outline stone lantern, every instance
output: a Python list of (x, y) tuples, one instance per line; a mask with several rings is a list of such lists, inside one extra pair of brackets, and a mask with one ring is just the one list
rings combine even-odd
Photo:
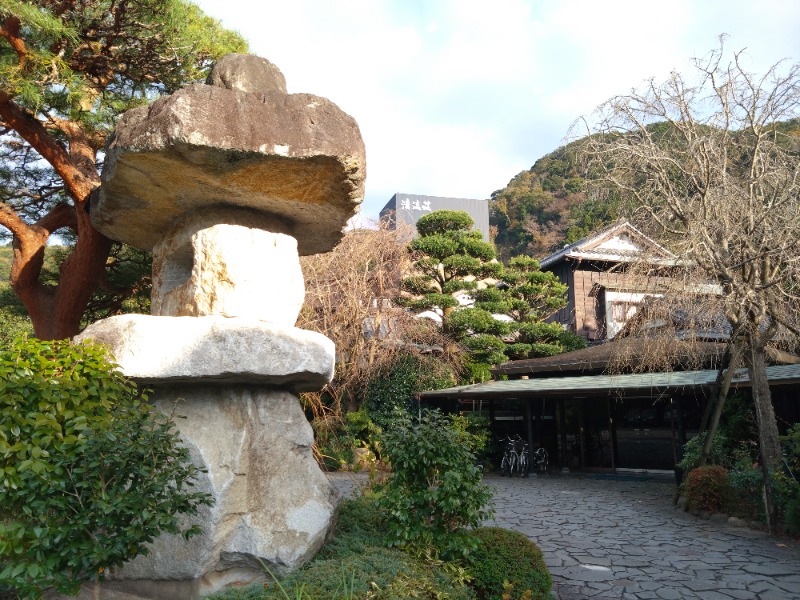
[(205, 84), (192, 84), (147, 106), (124, 113), (108, 145), (101, 186), (91, 201), (91, 216), (95, 227), (110, 238), (153, 252), (152, 315), (120, 315), (92, 324), (78, 338), (104, 342), (125, 374), (155, 390), (151, 398), (163, 412), (177, 412), (180, 433), (194, 460), (208, 470), (198, 487), (213, 494), (216, 503), (195, 518), (205, 532), (187, 542), (180, 536), (163, 535), (153, 543), (148, 556), (139, 557), (112, 574), (119, 586), (155, 597), (195, 597), (230, 584), (252, 581), (263, 575), (262, 564), (279, 573), (298, 568), (315, 554), (332, 528), (338, 497), (312, 456), (313, 434), (298, 401), (299, 392), (320, 390), (333, 376), (334, 344), (323, 335), (294, 327), (304, 298), (304, 283), (298, 256), (329, 251), (340, 241), (344, 227), (363, 199), (365, 152), (357, 123), (327, 99), (307, 94), (287, 94), (283, 74), (267, 60), (255, 56), (227, 55), (218, 61)]

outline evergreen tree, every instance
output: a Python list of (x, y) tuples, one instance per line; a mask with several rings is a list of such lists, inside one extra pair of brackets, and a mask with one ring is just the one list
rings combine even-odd
[[(496, 261), (494, 247), (482, 239), (480, 232), (472, 231), (473, 221), (465, 211), (436, 211), (419, 219), (417, 226), (419, 237), (411, 242), (410, 249), (414, 255), (415, 274), (403, 280), (402, 289), (413, 296), (404, 298), (402, 303), (416, 310), (441, 310), (443, 331), (463, 347), (467, 354), (465, 379), (472, 381), (488, 380), (490, 367), (508, 360), (550, 355), (582, 347), (582, 340), (570, 332), (564, 331), (559, 324), (541, 322), (547, 317), (565, 305), (566, 288), (553, 274), (542, 272), (536, 260), (522, 256), (512, 259), (507, 268)], [(473, 299), (472, 306), (459, 308), (457, 296), (467, 294)], [(479, 279), (495, 280), (495, 285), (478, 286)]]

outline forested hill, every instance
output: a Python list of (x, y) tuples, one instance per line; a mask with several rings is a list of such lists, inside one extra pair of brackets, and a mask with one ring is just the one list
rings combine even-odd
[[(581, 138), (537, 160), (531, 168), (516, 175), (506, 187), (493, 193), (489, 206), (491, 227), (498, 253), (503, 260), (519, 254), (541, 258), (622, 217), (620, 199), (609, 195), (607, 191), (595, 189), (587, 191), (586, 181), (589, 176), (581, 162), (580, 151), (588, 138)], [(800, 139), (800, 118), (775, 123), (775, 130), (788, 141)], [(666, 122), (650, 125), (654, 130), (667, 128)]]
[(579, 163), (578, 152), (584, 140), (580, 139), (560, 148), (540, 159), (528, 170), (520, 172), (504, 188), (493, 193), (490, 202), (490, 224), (495, 235), (494, 240), (499, 254), (505, 260), (520, 253), (540, 258), (568, 243), (579, 240), (595, 230), (615, 220), (618, 216), (618, 201), (608, 197), (599, 197), (596, 191), (587, 195), (585, 183), (587, 175)]

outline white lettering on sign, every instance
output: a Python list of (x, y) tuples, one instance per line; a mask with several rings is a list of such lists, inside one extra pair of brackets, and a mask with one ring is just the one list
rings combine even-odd
[(418, 199), (413, 202), (409, 199), (402, 199), (400, 202), (400, 209), (404, 210), (420, 212), (432, 212), (431, 203), (429, 200), (423, 201), (422, 202)]

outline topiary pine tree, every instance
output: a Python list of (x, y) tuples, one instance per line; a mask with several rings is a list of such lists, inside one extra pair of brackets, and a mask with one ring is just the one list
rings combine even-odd
[(475, 292), (475, 307), (496, 314), (507, 315), (515, 321), (510, 324), (514, 340), (504, 346), (503, 351), (507, 361), (553, 355), (584, 347), (583, 339), (556, 323), (545, 323), (545, 319), (566, 305), (567, 287), (552, 273), (541, 271), (537, 260), (526, 256), (518, 256), (511, 259), (501, 275), (501, 285)]
[[(410, 249), (416, 256), (414, 264), (415, 274), (403, 280), (403, 290), (416, 296), (402, 300), (405, 305), (417, 310), (441, 309), (444, 331), (463, 347), (467, 354), (465, 380), (482, 381), (488, 379), (490, 366), (509, 360), (550, 355), (582, 347), (580, 338), (562, 329), (560, 325), (541, 323), (544, 319), (565, 305), (566, 287), (553, 274), (542, 272), (534, 259), (523, 256), (512, 259), (507, 268), (495, 260), (496, 255), (493, 245), (483, 241), (479, 232), (471, 231), (473, 220), (464, 211), (436, 211), (421, 218), (416, 225), (420, 236), (411, 242)], [(459, 303), (455, 296), (460, 292), (468, 292), (475, 301), (472, 307), (455, 310)], [(500, 281), (497, 285), (478, 290), (477, 280), (491, 277)], [(506, 315), (508, 319), (499, 319), (494, 315)]]
[(496, 277), (502, 270), (502, 265), (496, 261), (496, 253), (492, 244), (483, 241), (481, 232), (471, 230), (474, 223), (469, 214), (463, 211), (439, 210), (423, 216), (417, 222), (418, 237), (410, 243), (409, 248), (415, 256), (414, 267), (416, 274), (403, 280), (401, 288), (417, 297), (403, 301), (406, 306), (420, 310), (440, 309), (447, 315), (459, 304), (453, 294), (462, 291), (468, 291), (476, 288), (475, 278)]

